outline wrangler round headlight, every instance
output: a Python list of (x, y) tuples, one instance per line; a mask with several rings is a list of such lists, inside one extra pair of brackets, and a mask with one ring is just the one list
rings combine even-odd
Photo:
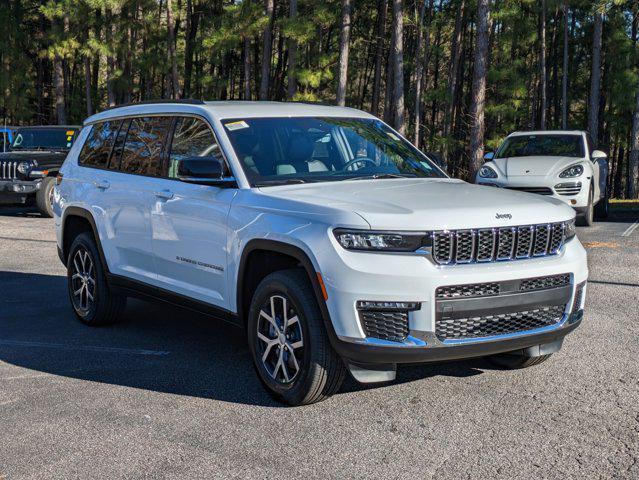
[(18, 172), (19, 172), (24, 175), (28, 173), (32, 166), (32, 163), (27, 161), (23, 161), (18, 164), (17, 168)]
[(497, 178), (498, 176), (496, 172), (491, 168), (487, 166), (484, 166), (480, 168), (479, 172), (479, 176), (482, 178)]
[(576, 177), (580, 176), (584, 171), (584, 167), (582, 165), (576, 164), (578, 165), (573, 165), (569, 167), (560, 173), (559, 177), (563, 178)]
[(416, 250), (423, 246), (428, 244), (430, 237), (426, 232), (395, 232), (373, 231), (357, 230), (337, 229), (333, 232), (337, 240), (343, 248), (350, 250), (380, 251), (399, 252), (411, 252)]

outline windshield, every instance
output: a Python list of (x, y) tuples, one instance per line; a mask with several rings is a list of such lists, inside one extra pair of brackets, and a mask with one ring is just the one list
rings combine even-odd
[(290, 183), (321, 182), (360, 178), (446, 177), (431, 160), (377, 119), (296, 117), (298, 118), (254, 118), (227, 120), (223, 121), (226, 132), (249, 180), (254, 187)]
[(581, 135), (568, 135), (554, 134), (552, 135), (519, 135), (507, 138), (497, 151), (496, 158), (520, 157), (535, 156), (559, 156), (580, 158), (584, 157), (583, 140)]
[(12, 150), (41, 150), (62, 149), (67, 150), (71, 148), (76, 135), (76, 129), (56, 128), (47, 129), (43, 128), (35, 128), (31, 129), (22, 129), (18, 130), (11, 146)]

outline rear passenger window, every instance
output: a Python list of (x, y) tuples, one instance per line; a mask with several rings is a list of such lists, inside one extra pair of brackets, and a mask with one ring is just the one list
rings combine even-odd
[(176, 124), (169, 157), (169, 165), (167, 175), (170, 178), (176, 178), (177, 174), (177, 162), (181, 159), (188, 157), (198, 157), (211, 156), (216, 157), (225, 164), (220, 148), (211, 129), (205, 121), (194, 117), (179, 117)]
[(84, 166), (105, 168), (107, 166), (114, 140), (121, 122), (120, 120), (98, 123), (93, 125), (90, 133), (83, 147), (79, 157), (79, 164)]
[(151, 176), (159, 176), (161, 169), (162, 152), (172, 120), (170, 117), (141, 117), (131, 119), (122, 151), (119, 169), (123, 172), (128, 173)]

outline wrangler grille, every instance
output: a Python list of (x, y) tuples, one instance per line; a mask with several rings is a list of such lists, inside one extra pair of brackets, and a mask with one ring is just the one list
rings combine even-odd
[(0, 180), (14, 180), (18, 178), (17, 166), (19, 162), (15, 161), (0, 161)]
[(437, 231), (433, 233), (433, 257), (436, 263), (444, 265), (522, 259), (556, 254), (564, 243), (565, 237), (564, 231), (565, 227), (563, 223), (552, 223), (526, 226), (448, 231)]
[(557, 324), (562, 320), (564, 314), (565, 306), (551, 306), (533, 310), (479, 317), (440, 320), (436, 320), (436, 336), (440, 341), (466, 339), (474, 339), (523, 332)]

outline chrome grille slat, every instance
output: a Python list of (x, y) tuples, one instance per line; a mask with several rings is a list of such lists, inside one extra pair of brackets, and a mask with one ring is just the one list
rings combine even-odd
[(432, 232), (433, 245), (432, 252), (434, 261), (441, 265), (476, 263), (532, 258), (558, 254), (565, 241), (565, 222), (508, 227), (477, 229), (444, 230)]

